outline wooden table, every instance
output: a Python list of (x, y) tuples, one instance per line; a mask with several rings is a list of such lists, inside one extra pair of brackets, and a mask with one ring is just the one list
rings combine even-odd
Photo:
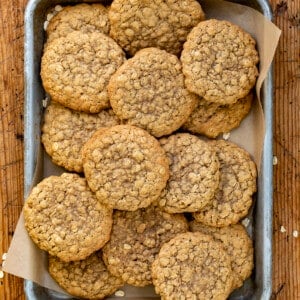
[[(272, 7), (274, 12), (274, 21), (283, 31), (275, 59), (274, 135), (274, 153), (277, 157), (279, 163), (274, 166), (274, 201), (273, 294), (272, 299), (300, 299), (300, 57), (300, 0), (271, 0)], [(1, 0), (0, 5), (0, 125), (0, 208), (1, 213), (0, 226), (1, 231), (0, 258), (7, 250), (15, 228), (23, 202), (23, 102), (24, 98), (23, 71), (23, 42), (24, 32), (23, 19), (26, 0)], [(4, 273), (4, 278), (0, 279), (0, 299), (24, 299), (23, 286), (22, 280)], [(299, 238), (295, 237), (298, 230)]]

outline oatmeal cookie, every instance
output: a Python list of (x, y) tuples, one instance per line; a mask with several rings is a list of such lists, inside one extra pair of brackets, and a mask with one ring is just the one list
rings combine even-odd
[(195, 94), (190, 93), (184, 86), (184, 77), (181, 71), (181, 63), (177, 57), (162, 50), (155, 48), (148, 48), (139, 51), (135, 56), (124, 63), (110, 79), (108, 87), (108, 91), (111, 105), (116, 115), (129, 124), (140, 127), (148, 131), (153, 135), (157, 137), (169, 134), (178, 129), (187, 119), (192, 112), (196, 105), (198, 98)]
[(169, 170), (168, 161), (165, 153), (157, 140), (144, 130), (130, 125), (118, 125), (96, 133), (85, 145), (83, 149), (83, 169), (89, 185), (101, 202), (112, 208), (133, 211), (143, 207), (147, 207), (158, 198), (169, 177)]
[(112, 223), (112, 210), (101, 204), (90, 190), (85, 179), (76, 174), (65, 173), (60, 176), (51, 176), (44, 179), (35, 187), (34, 187), (24, 205), (24, 210), (25, 226), (29, 235), (35, 244), (40, 248), (44, 250), (66, 262), (80, 260), (85, 258), (95, 251), (99, 249), (109, 240)]
[(101, 32), (105, 34), (109, 34), (110, 27), (108, 17), (108, 10), (101, 4), (91, 4), (82, 3), (72, 6), (66, 6), (54, 16), (50, 20), (46, 30), (47, 34), (47, 42), (59, 37), (65, 36), (70, 33), (78, 30), (82, 32), (87, 33), (97, 31)]
[(220, 228), (212, 227), (204, 225), (195, 221), (191, 221), (189, 225), (192, 232), (201, 232), (205, 234), (209, 234), (213, 236), (218, 241), (222, 242), (225, 250), (228, 254), (231, 259), (231, 265), (233, 273), (234, 280), (233, 281), (234, 285), (234, 289), (242, 286), (245, 279), (247, 279), (251, 274), (254, 265), (253, 262), (253, 247), (252, 242), (245, 229), (242, 225), (238, 224)]
[(220, 105), (216, 103), (208, 102), (203, 99), (199, 99), (197, 106), (188, 119), (182, 127), (184, 129), (194, 133), (202, 134), (210, 138), (215, 138), (221, 133), (226, 133), (239, 126), (242, 120), (246, 117), (250, 110), (253, 98), (253, 94), (251, 93), (246, 96), (245, 98), (239, 99), (236, 103), (227, 105)]
[(70, 294), (77, 297), (92, 299), (101, 299), (113, 293), (124, 284), (121, 278), (116, 277), (108, 271), (102, 259), (102, 255), (101, 250), (92, 254), (84, 260), (68, 262), (63, 262), (56, 257), (52, 256), (49, 257), (49, 272), (53, 279), (64, 289)]
[(220, 163), (220, 171), (221, 173), (219, 186), (212, 201), (212, 204), (208, 205), (201, 211), (194, 213), (194, 216), (197, 221), (210, 226), (222, 227), (237, 223), (242, 218), (247, 214), (252, 202), (252, 196), (256, 189), (256, 181), (257, 173), (255, 164), (252, 160), (248, 152), (234, 144), (223, 140), (210, 142), (215, 149)]
[(214, 149), (206, 142), (193, 135), (186, 133), (179, 133), (160, 140), (161, 146), (165, 151), (169, 159), (170, 173), (170, 177), (164, 190), (159, 199), (159, 205), (166, 211), (170, 213), (195, 212), (200, 210), (210, 203), (219, 184), (220, 175), (219, 168), (219, 163)]
[(51, 157), (54, 163), (65, 168), (70, 171), (83, 172), (81, 150), (83, 146), (97, 129), (104, 127), (109, 127), (120, 124), (119, 120), (115, 115), (112, 110), (103, 110), (96, 114), (89, 114), (72, 110), (52, 101), (45, 112), (41, 139), (46, 151)]
[(45, 47), (41, 62), (41, 72), (42, 82), (45, 89), (50, 95), (53, 100), (63, 105), (72, 109), (92, 113), (96, 113), (105, 108), (109, 108), (109, 101), (107, 91), (107, 85), (111, 76), (125, 60), (125, 55), (120, 47), (114, 40), (104, 34), (99, 32), (87, 33), (83, 33), (79, 31), (75, 31), (65, 36), (57, 38), (47, 43), (47, 47)]
[(163, 245), (152, 266), (152, 276), (156, 292), (161, 295), (161, 300), (174, 299), (196, 299), (200, 300), (215, 299), (226, 299), (232, 290), (232, 284), (233, 280), (230, 259), (223, 247), (222, 243), (215, 240), (210, 236), (199, 232), (193, 233), (189, 232), (178, 235), (167, 243)]
[(109, 271), (116, 276), (121, 277), (127, 283), (136, 286), (144, 286), (152, 283), (151, 272), (151, 265), (161, 246), (180, 233), (187, 232), (188, 230), (187, 222), (184, 216), (180, 214), (176, 214), (172, 215), (161, 211), (158, 207), (150, 206), (133, 212), (119, 211), (115, 211), (113, 217), (113, 226), (110, 241), (103, 247), (103, 259)]
[(182, 45), (186, 39), (187, 35), (193, 27), (206, 18), (198, 1), (192, 0), (181, 1), (167, 0), (144, 0), (140, 1), (132, 0), (128, 1), (120, 0), (114, 0), (109, 11), (109, 19), (111, 26), (110, 34), (119, 44), (124, 49), (133, 56), (138, 50), (149, 47), (156, 47), (167, 51), (176, 55), (180, 53), (182, 49)]
[(258, 53), (255, 48), (255, 40), (241, 28), (227, 21), (211, 19), (200, 23), (190, 33), (184, 46), (181, 57), (183, 68), (183, 72), (186, 78), (185, 82), (188, 89), (193, 92), (199, 95), (208, 101), (220, 104), (231, 104), (244, 97), (248, 94), (254, 85), (258, 75), (258, 71), (256, 65), (259, 60)]

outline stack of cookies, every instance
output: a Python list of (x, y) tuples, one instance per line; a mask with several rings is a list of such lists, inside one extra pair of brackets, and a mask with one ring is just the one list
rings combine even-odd
[(250, 109), (253, 96), (251, 91), (256, 81), (258, 57), (253, 38), (239, 27), (226, 21), (207, 20), (199, 3), (195, 0), (179, 1), (161, 1), (114, 0), (109, 8), (99, 4), (81, 4), (56, 8), (56, 14), (48, 18), (47, 37), (41, 63), (42, 84), (52, 100), (45, 111), (42, 133), (42, 143), (53, 162), (67, 170), (60, 176), (50, 176), (34, 187), (25, 204), (24, 211), (26, 229), (37, 246), (49, 253), (49, 273), (66, 291), (74, 296), (91, 299), (101, 299), (113, 293), (125, 283), (140, 287), (152, 284), (162, 299), (225, 299), (250, 276), (253, 266), (253, 248), (251, 239), (239, 221), (247, 215), (256, 189), (256, 167), (249, 154), (237, 145), (223, 140), (209, 140), (196, 134), (213, 138), (238, 126)]

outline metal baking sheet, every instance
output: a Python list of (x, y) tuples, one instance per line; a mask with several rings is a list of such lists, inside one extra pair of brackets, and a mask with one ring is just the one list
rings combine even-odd
[[(27, 196), (32, 186), (39, 182), (42, 178), (48, 175), (50, 160), (43, 150), (40, 141), (40, 132), (43, 108), (41, 99), (46, 98), (40, 79), (40, 61), (45, 37), (43, 27), (46, 16), (50, 9), (59, 4), (63, 5), (94, 1), (46, 0), (30, 0), (25, 10), (25, 36), (24, 59), (25, 93), (24, 118), (24, 195)], [(252, 216), (253, 220), (251, 228), (255, 249), (255, 267), (252, 276), (245, 282), (244, 286), (237, 290), (230, 296), (230, 300), (263, 299), (269, 299), (271, 295), (272, 285), (272, 195), (273, 188), (272, 183), (272, 129), (273, 115), (272, 110), (273, 84), (271, 68), (261, 90), (261, 98), (264, 111), (266, 132), (264, 142), (260, 173), (258, 179), (258, 190)], [(26, 299), (31, 300), (41, 300), (76, 299), (44, 288), (26, 279), (24, 285)], [(127, 286), (126, 291), (125, 299), (140, 299), (159, 298), (155, 294), (152, 287), (138, 288)], [(233, 2), (249, 6), (259, 11), (271, 21), (272, 15), (268, 0), (234, 0)], [(58, 167), (54, 172), (62, 172)], [(97, 1), (105, 4), (110, 1)]]

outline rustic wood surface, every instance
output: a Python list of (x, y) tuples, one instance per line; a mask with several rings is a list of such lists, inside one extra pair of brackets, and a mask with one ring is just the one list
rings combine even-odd
[[(274, 219), (273, 248), (274, 252), (273, 265), (273, 295), (272, 299), (287, 299), (289, 300), (300, 299), (300, 0), (282, 1), (275, 1), (271, 0), (274, 13), (274, 21), (279, 28), (282, 29), (282, 34), (275, 60), (275, 65), (274, 138), (274, 153), (277, 157), (278, 163), (274, 168)], [(299, 230), (299, 237), (296, 236)]]
[[(273, 290), (272, 299), (300, 299), (300, 137), (300, 61), (299, 57), (300, 41), (300, 0), (283, 1), (279, 0), (270, 0), (274, 13), (274, 22), (283, 32), (275, 58), (274, 103), (274, 153), (277, 157), (278, 164), (274, 166), (274, 223)], [(23, 22), (24, 10), (27, 0), (1, 0), (0, 5), (0, 129), (0, 208), (1, 213), (0, 226), (1, 233), (0, 254), (0, 261), (7, 250), (14, 231), (23, 202), (23, 102), (24, 98), (23, 85), (23, 45), (24, 29)], [(22, 279), (5, 274), (0, 279), (0, 299), (24, 299)]]

